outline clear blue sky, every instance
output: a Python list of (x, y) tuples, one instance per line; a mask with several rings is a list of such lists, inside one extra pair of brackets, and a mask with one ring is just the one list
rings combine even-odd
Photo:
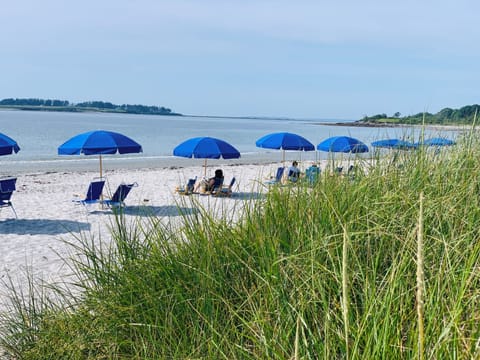
[(98, 100), (122, 103), (164, 106), (185, 114), (282, 116), (304, 118), (358, 119), (366, 115), (400, 112), (404, 115), (425, 111), (436, 112), (445, 107), (455, 108), (480, 102), (480, 49), (479, 2), (462, 0), (343, 1), (185, 0), (86, 0), (78, 1), (56, 0), (16, 0), (2, 3), (0, 15), (0, 98), (50, 98), (75, 102)]

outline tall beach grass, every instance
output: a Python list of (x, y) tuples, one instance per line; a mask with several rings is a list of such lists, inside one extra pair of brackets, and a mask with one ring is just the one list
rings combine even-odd
[(253, 359), (475, 359), (480, 357), (480, 142), (473, 133), (468, 140), (438, 153), (429, 148), (402, 153), (393, 164), (378, 158), (363, 172), (350, 177), (324, 175), (317, 184), (270, 188), (264, 199), (247, 200), (235, 210), (243, 215), (234, 222), (231, 213), (216, 217), (193, 201), (189, 206), (198, 208), (197, 212), (185, 213), (182, 227), (171, 227), (155, 217), (130, 225), (120, 213), (112, 227), (113, 246), (102, 249), (93, 238), (79, 238), (74, 249), (81, 255), (72, 262), (77, 280), (68, 286), (82, 291), (67, 292), (53, 285), (48, 289), (55, 298), (48, 298), (45, 291), (32, 289), (30, 294), (12, 293), (12, 310), (1, 317), (0, 341), (6, 357), (24, 359)]

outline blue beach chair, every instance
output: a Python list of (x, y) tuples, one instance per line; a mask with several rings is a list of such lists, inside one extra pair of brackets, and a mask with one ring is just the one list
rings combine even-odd
[(193, 193), (194, 187), (197, 179), (196, 175), (195, 178), (191, 178), (187, 183), (186, 188), (186, 192), (190, 193), (189, 194)]
[(232, 195), (232, 189), (234, 184), (235, 184), (236, 179), (234, 176), (228, 186), (225, 186), (223, 185), (215, 191), (213, 192), (212, 193), (213, 196), (226, 196), (228, 197)]
[(16, 182), (17, 178), (7, 178), (9, 179), (4, 179), (0, 180), (0, 208), (6, 207), (10, 207), (13, 212), (15, 216), (15, 218), (18, 218), (12, 202), (11, 201), (11, 197), (13, 193), (16, 189)]
[(138, 186), (137, 182), (129, 184), (125, 184), (123, 183), (119, 185), (114, 193), (110, 199), (103, 200), (103, 203), (111, 207), (124, 207), (125, 205), (124, 201), (130, 192), (132, 188)]
[(285, 170), (285, 167), (278, 167), (276, 175), (274, 179), (268, 180), (264, 182), (267, 185), (271, 185), (279, 183), (281, 183), (282, 178)]
[(223, 186), (224, 179), (222, 178), (215, 178), (214, 184), (213, 184), (211, 189), (210, 192), (213, 193), (214, 193), (220, 190)]
[(315, 165), (313, 165), (306, 169), (305, 176), (307, 180), (309, 185), (313, 185), (318, 181), (319, 177), (321, 171), (319, 167)]
[(195, 175), (195, 178), (190, 178), (184, 188), (177, 188), (176, 191), (178, 194), (185, 195), (189, 195), (193, 193), (197, 178)]
[(86, 199), (79, 200), (75, 199), (71, 201), (73, 201), (77, 203), (85, 205), (89, 205), (94, 204), (100, 202), (100, 198), (102, 194), (105, 183), (105, 180), (99, 180), (95, 181), (92, 181), (89, 185), (85, 198)]

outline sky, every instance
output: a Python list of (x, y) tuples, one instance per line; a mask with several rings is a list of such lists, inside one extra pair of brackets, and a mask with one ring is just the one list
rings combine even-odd
[(96, 100), (122, 104), (137, 104), (163, 106), (183, 114), (199, 115), (252, 116), (354, 120), (379, 113), (408, 115), (426, 111), (435, 113), (446, 107), (455, 108), (480, 103), (478, 85), (480, 81), (480, 29), (479, 23), (480, 1), (402, 0), (275, 1), (255, 0), (89, 0), (76, 1), (56, 0), (17, 0), (2, 3), (0, 15), (0, 98), (34, 98), (67, 100), (73, 103)]

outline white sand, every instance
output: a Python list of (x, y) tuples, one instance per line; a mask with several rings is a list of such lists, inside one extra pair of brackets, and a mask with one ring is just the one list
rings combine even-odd
[[(37, 278), (50, 282), (61, 281), (70, 271), (60, 256), (68, 257), (72, 252), (72, 248), (64, 242), (77, 242), (77, 237), (84, 236), (93, 237), (96, 242), (108, 242), (111, 237), (109, 227), (114, 218), (113, 212), (107, 208), (102, 208), (98, 204), (89, 206), (88, 211), (83, 205), (74, 203), (72, 199), (81, 199), (85, 197), (88, 185), (98, 174), (93, 172), (81, 173), (76, 172), (62, 173), (52, 173), (19, 175), (17, 179), (17, 191), (13, 192), (12, 201), (18, 215), (16, 220), (10, 208), (0, 208), (0, 280), (6, 281), (9, 274), (17, 285), (24, 289), (26, 284), (25, 277), (26, 269)], [(164, 221), (180, 221), (179, 206), (185, 211), (193, 211), (198, 205), (217, 210), (220, 216), (230, 216), (241, 207), (242, 199), (254, 198), (259, 199), (266, 188), (260, 185), (263, 179), (270, 175), (274, 175), (280, 163), (276, 164), (220, 166), (224, 171), (225, 183), (229, 183), (232, 177), (237, 177), (233, 196), (229, 198), (217, 198), (199, 195), (183, 196), (174, 192), (177, 185), (186, 183), (187, 179), (195, 176), (202, 177), (204, 171), (202, 166), (173, 169), (140, 169), (105, 172), (107, 181), (104, 192), (107, 196), (112, 193), (120, 183), (138, 182), (138, 186), (132, 189), (126, 200), (125, 216), (127, 221), (141, 218), (148, 219), (147, 214), (151, 214)], [(5, 300), (6, 286), (0, 283), (0, 308)], [(210, 166), (207, 170), (207, 176), (213, 176), (214, 168)], [(302, 163), (302, 171), (311, 164)], [(323, 170), (325, 163), (320, 165)]]

